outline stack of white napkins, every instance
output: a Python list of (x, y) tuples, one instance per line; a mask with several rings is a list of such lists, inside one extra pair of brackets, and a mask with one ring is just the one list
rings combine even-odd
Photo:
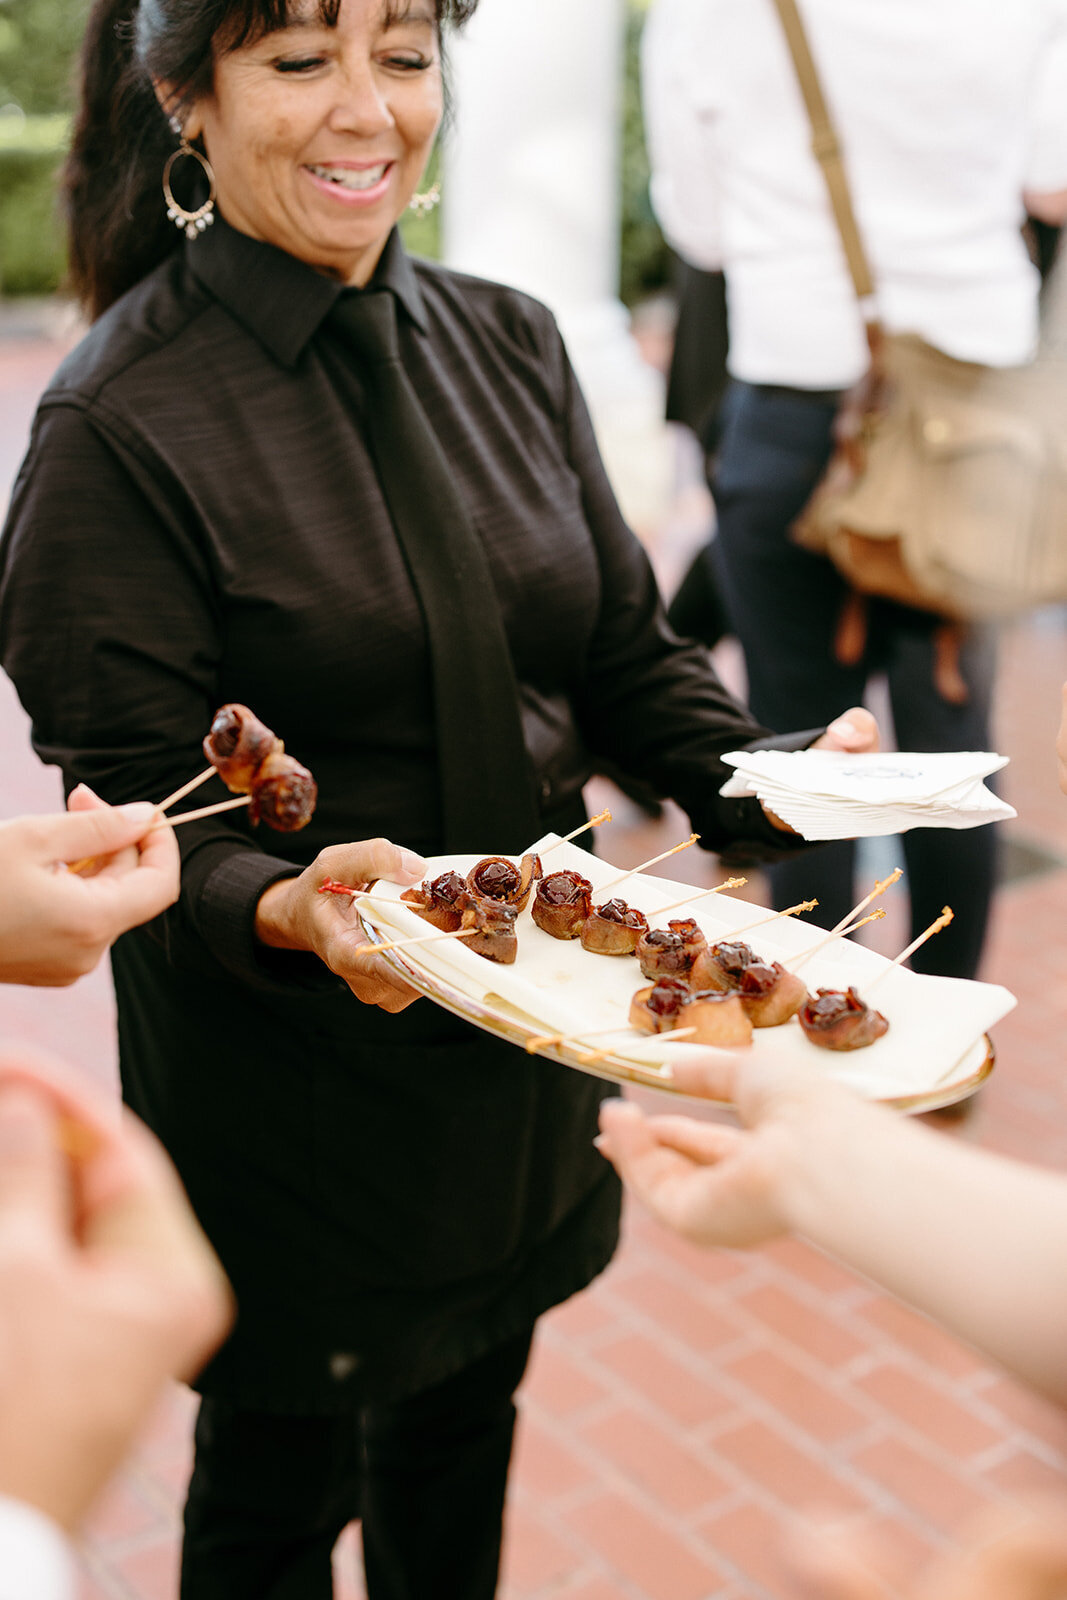
[(988, 752), (917, 753), (905, 752), (854, 754), (816, 750), (795, 751), (733, 751), (722, 759), (737, 770), (720, 791), (725, 796), (739, 797), (755, 793), (764, 805), (809, 841), (893, 834), (917, 827), (967, 828), (1016, 816), (1015, 810), (992, 794), (982, 779), (1005, 766), (1009, 758)]

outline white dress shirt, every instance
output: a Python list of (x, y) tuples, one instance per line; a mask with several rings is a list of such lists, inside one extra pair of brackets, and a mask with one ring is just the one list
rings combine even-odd
[[(1023, 189), (1048, 193), (1067, 188), (1067, 0), (800, 0), (800, 10), (844, 153), (855, 208), (878, 287), (878, 312), (892, 330), (916, 332), (957, 358), (1005, 366), (1028, 359), (1035, 338), (1037, 281), (1020, 236)], [(843, 387), (859, 379), (867, 364), (861, 321), (785, 38), (771, 0), (654, 0), (644, 38), (644, 95), (655, 211), (673, 248), (695, 265), (726, 270), (730, 323), (730, 371), (746, 381), (820, 389)]]
[(19, 1501), (0, 1495), (0, 1600), (73, 1600), (75, 1589), (74, 1564), (68, 1543), (60, 1528), (41, 1512)]

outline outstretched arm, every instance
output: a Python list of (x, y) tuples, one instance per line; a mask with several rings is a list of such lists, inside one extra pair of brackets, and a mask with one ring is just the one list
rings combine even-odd
[(929, 1315), (1052, 1398), (1067, 1404), (1067, 1296), (1067, 1181), (1056, 1175), (953, 1142), (856, 1097), (837, 1084), (798, 1072), (750, 1062), (740, 1066), (675, 1069), (681, 1082), (693, 1092), (736, 1101), (743, 1129), (678, 1117), (647, 1119), (632, 1105), (607, 1101), (602, 1109), (602, 1148), (625, 1180), (660, 1220), (699, 1243), (742, 1248), (787, 1233), (798, 1233)]

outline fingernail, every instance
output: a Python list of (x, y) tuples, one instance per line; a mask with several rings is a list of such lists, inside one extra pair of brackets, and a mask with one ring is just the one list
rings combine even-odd
[(427, 861), (419, 855), (407, 849), (401, 849), (400, 853), (402, 870), (413, 875), (421, 875), (426, 871)]
[(85, 783), (79, 782), (72, 790), (68, 798), (72, 798), (76, 795), (92, 795), (92, 792)]
[(844, 738), (854, 737), (857, 731), (851, 721), (845, 718), (839, 718), (828, 725), (828, 731), (839, 737)]
[(602, 1153), (605, 1149), (606, 1141), (605, 1136), (598, 1134), (592, 1141), (595, 1148)]
[(116, 808), (121, 815), (133, 822), (142, 823), (146, 826), (153, 820), (157, 813), (157, 808), (147, 802), (126, 803)]

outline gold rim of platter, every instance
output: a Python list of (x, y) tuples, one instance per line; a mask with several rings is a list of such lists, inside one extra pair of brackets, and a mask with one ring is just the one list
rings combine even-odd
[[(380, 958), (390, 964), (405, 983), (447, 1010), (524, 1050), (528, 1040), (543, 1031), (488, 1007), (437, 978), (431, 978), (407, 961), (400, 951), (386, 951)], [(607, 1054), (590, 1063), (581, 1061), (576, 1050), (562, 1042), (530, 1053), (607, 1081), (631, 1083), (682, 1098), (694, 1098), (679, 1090), (651, 1064), (646, 1070), (630, 1059)], [(990, 1075), (995, 1065), (995, 1049), (988, 1033), (981, 1040), (985, 1048), (981, 1064), (959, 1081), (942, 1082), (914, 1094), (882, 1098), (868, 1097), (873, 1102), (899, 1112), (916, 1113), (937, 1110), (970, 1096)], [(357, 917), (368, 941), (376, 944), (388, 942), (388, 936), (357, 909)], [(974, 1053), (975, 1046), (970, 1047), (957, 1066)], [(730, 1104), (726, 1102), (705, 1101), (710, 1104)]]

